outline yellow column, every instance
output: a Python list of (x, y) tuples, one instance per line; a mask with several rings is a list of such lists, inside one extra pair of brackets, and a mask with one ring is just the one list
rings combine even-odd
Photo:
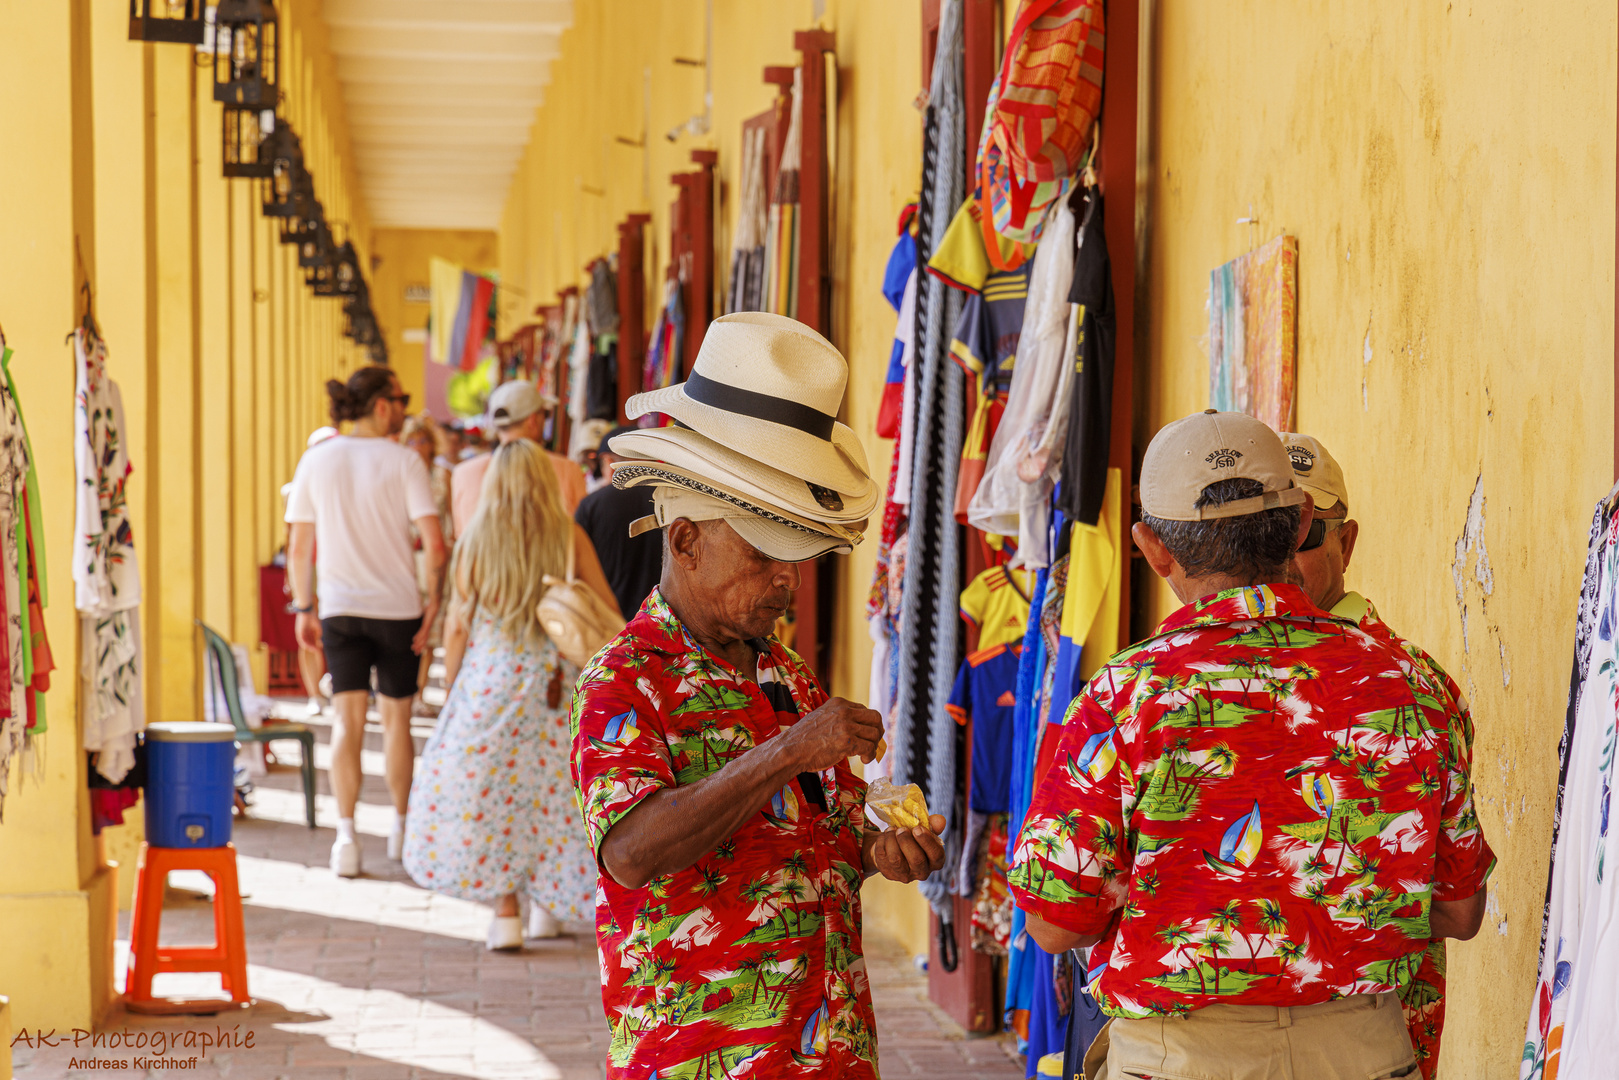
[[(96, 865), (88, 830), (87, 796), (75, 717), (77, 652), (71, 561), (73, 518), (73, 362), (62, 336), (75, 324), (77, 287), (89, 276), (92, 287), (95, 261), (90, 8), (87, 0), (65, 3), (0, 5), (0, 140), (11, 160), (27, 166), (0, 170), (0, 233), (13, 257), (0, 260), (0, 323), (15, 354), (13, 369), (35, 452), (47, 549), (48, 629), (58, 665), (46, 706), (51, 727), (38, 748), (41, 769), (21, 783), (14, 763), (0, 841), (0, 923), (14, 931), (0, 936), (0, 993), (10, 996), (13, 1027), (88, 1027), (110, 1004), (111, 875)], [(75, 240), (84, 256), (84, 273), (75, 272)]]
[(198, 618), (229, 639), (233, 636), (231, 563), (233, 550), (229, 492), (232, 480), (231, 397), (232, 354), (228, 193), (231, 185), (243, 183), (222, 177), (221, 107), (212, 101), (212, 82), (205, 72), (195, 80), (197, 181), (197, 243), (199, 351), (197, 357), (197, 510), (199, 545), (196, 564), (199, 588)]
[(194, 87), (197, 71), (191, 51), (178, 48), (156, 48), (154, 78), (156, 213), (156, 344), (149, 401), (149, 442), (153, 457), (150, 524), (154, 549), (144, 563), (150, 615), (157, 623), (147, 667), (148, 678), (157, 683), (158, 707), (148, 720), (187, 720), (200, 718), (200, 690), (197, 642), (199, 526), (197, 495), (199, 448), (197, 439), (200, 330), (198, 318), (198, 172), (194, 155), (197, 114)]

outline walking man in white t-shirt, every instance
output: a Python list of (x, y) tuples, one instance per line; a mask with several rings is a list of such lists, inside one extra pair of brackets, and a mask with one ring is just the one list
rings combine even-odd
[[(401, 431), (409, 400), (390, 368), (374, 366), (357, 369), (346, 382), (328, 381), (333, 423), (354, 422), (351, 434), (332, 438), (306, 452), (295, 472), (286, 518), (291, 527), (288, 553), (298, 640), (308, 648), (324, 647), (339, 719), (333, 734), (330, 781), (339, 809), (338, 835), (331, 852), (331, 868), (340, 877), (360, 874), (360, 849), (354, 833), (354, 815), (361, 784), (361, 752), (373, 672), (384, 733), (386, 781), (396, 809), (388, 842), (388, 857), (399, 859), (415, 754), (409, 726), (411, 701), (418, 688), (418, 659), (437, 612), (446, 549), (429, 478), (419, 455), (387, 438)], [(418, 588), (412, 524), (421, 540), (428, 572), (426, 610)], [(316, 546), (320, 557), (318, 599), (313, 587)]]

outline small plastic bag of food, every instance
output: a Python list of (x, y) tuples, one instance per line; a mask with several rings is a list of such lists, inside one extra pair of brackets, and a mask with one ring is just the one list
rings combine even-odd
[(930, 819), (924, 796), (918, 785), (909, 784), (899, 788), (886, 778), (877, 778), (868, 783), (866, 802), (867, 810), (888, 826), (899, 828), (913, 828), (919, 826), (928, 826)]

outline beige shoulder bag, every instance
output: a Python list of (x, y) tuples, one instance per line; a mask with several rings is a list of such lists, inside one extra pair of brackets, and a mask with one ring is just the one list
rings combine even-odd
[(547, 574), (544, 579), (548, 589), (537, 606), (536, 613), (542, 627), (565, 659), (582, 668), (604, 646), (622, 631), (626, 621), (590, 587), (575, 577), (575, 537), (570, 534), (565, 580)]

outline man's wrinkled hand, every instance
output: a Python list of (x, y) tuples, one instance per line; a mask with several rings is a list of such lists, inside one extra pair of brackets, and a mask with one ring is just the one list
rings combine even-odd
[(799, 762), (798, 771), (819, 771), (846, 762), (848, 758), (858, 756), (866, 763), (875, 759), (877, 743), (882, 739), (882, 721), (880, 713), (836, 696), (797, 721), (780, 736)]
[(917, 827), (909, 829), (895, 828), (877, 834), (871, 844), (870, 855), (872, 867), (885, 878), (902, 883), (920, 881), (944, 865), (944, 851), (940, 835), (945, 827), (945, 819), (939, 815), (930, 815), (929, 828)]

